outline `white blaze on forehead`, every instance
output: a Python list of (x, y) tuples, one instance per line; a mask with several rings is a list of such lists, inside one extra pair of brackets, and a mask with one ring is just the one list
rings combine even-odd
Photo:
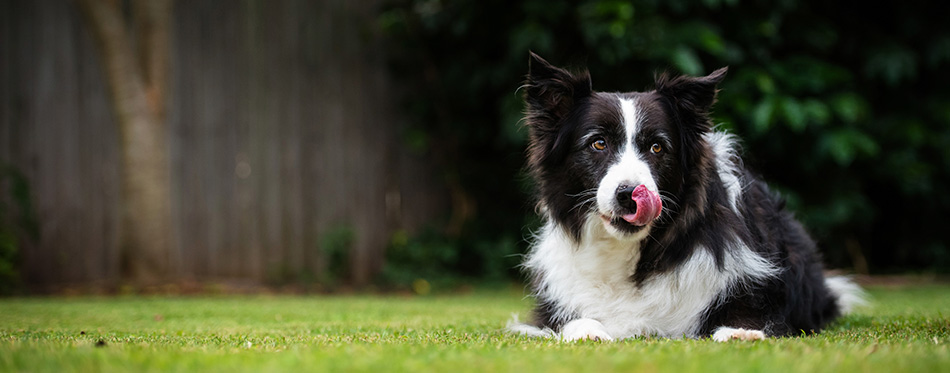
[(643, 184), (651, 191), (658, 192), (657, 186), (649, 166), (635, 146), (634, 140), (639, 129), (641, 120), (639, 108), (636, 99), (618, 98), (624, 127), (626, 134), (623, 144), (616, 144), (619, 153), (598, 186), (597, 199), (598, 209), (601, 214), (615, 218), (619, 213), (619, 207), (615, 200), (616, 189), (622, 185), (634, 187)]
[(630, 148), (636, 133), (637, 133), (639, 125), (639, 110), (634, 99), (629, 99), (619, 98), (620, 106), (626, 132), (627, 147)]

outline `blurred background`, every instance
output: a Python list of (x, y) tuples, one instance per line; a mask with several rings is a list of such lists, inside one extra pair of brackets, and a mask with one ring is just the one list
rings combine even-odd
[(523, 167), (527, 133), (521, 122), (521, 86), (531, 49), (557, 65), (590, 69), (595, 90), (650, 90), (654, 73), (662, 71), (698, 75), (729, 65), (714, 116), (720, 128), (740, 136), (747, 165), (767, 179), (820, 242), (828, 267), (863, 274), (950, 272), (950, 28), (931, 2), (913, 0), (869, 6), (864, 2), (799, 0), (767, 1), (723, 0), (685, 1), (295, 0), (191, 1), (150, 0), (7, 0), (0, 3), (0, 293), (18, 293), (75, 290), (108, 292), (162, 286), (173, 289), (221, 284), (326, 291), (349, 288), (428, 290), (521, 280), (517, 265), (539, 223)]

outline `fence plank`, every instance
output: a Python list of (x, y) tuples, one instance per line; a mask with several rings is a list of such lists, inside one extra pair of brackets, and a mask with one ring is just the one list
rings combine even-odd
[[(214, 1), (183, 1), (175, 3), (168, 105), (168, 125), (173, 198), (172, 276), (180, 280), (307, 281), (324, 278), (330, 273), (326, 237), (347, 229), (354, 233), (346, 271), (356, 283), (366, 283), (381, 268), (389, 236), (397, 229), (414, 230), (445, 209), (445, 195), (426, 162), (402, 151), (392, 90), (377, 40), (365, 33), (375, 17), (376, 2), (246, 0), (241, 3)], [(25, 244), (23, 270), (28, 282), (39, 286), (76, 283), (121, 284), (121, 260), (118, 246), (119, 183), (118, 138), (96, 51), (71, 2), (17, 0), (0, 3), (3, 20), (0, 51), (0, 160), (23, 170), (31, 184), (41, 228), (40, 241)]]

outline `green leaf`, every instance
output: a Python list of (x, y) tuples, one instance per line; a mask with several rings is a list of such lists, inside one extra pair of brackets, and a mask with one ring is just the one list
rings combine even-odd
[(808, 99), (803, 103), (802, 108), (810, 121), (817, 125), (825, 125), (830, 121), (831, 115), (830, 110), (826, 104), (816, 99)]
[(693, 49), (685, 46), (679, 46), (673, 51), (673, 55), (671, 56), (672, 64), (683, 73), (691, 75), (699, 75), (703, 73), (703, 67), (698, 57)]
[(615, 21), (610, 24), (610, 28), (609, 28), (611, 36), (618, 39), (623, 37), (626, 33), (626, 23), (622, 21)]
[(781, 100), (781, 108), (782, 114), (789, 128), (794, 132), (799, 133), (803, 131), (807, 125), (807, 118), (804, 110), (801, 104), (792, 97), (783, 97)]
[(846, 138), (838, 135), (830, 135), (827, 137), (829, 142), (827, 151), (840, 166), (846, 166), (850, 164), (854, 157), (854, 148), (850, 146)]
[(765, 73), (760, 73), (755, 75), (755, 81), (756, 85), (762, 93), (766, 94), (770, 94), (774, 93), (776, 89), (775, 84), (773, 78), (769, 75)]
[(878, 144), (869, 136), (863, 132), (853, 128), (845, 128), (830, 132), (822, 139), (821, 147), (841, 166), (849, 166), (858, 156), (875, 156), (879, 151)]
[(725, 43), (720, 35), (707, 25), (703, 25), (700, 29), (698, 34), (699, 42), (703, 49), (707, 52), (714, 55), (722, 55), (725, 51)]
[(911, 49), (904, 46), (895, 45), (891, 45), (879, 49), (871, 53), (865, 65), (865, 72), (867, 76), (874, 78), (879, 78), (889, 85), (894, 86), (906, 80), (910, 80), (916, 77), (917, 73), (917, 53)]
[(846, 123), (855, 123), (862, 117), (863, 117), (867, 110), (867, 105), (862, 97), (854, 93), (847, 93), (836, 96), (832, 100), (832, 106), (836, 114)]
[(775, 104), (774, 99), (767, 97), (760, 101), (754, 108), (752, 112), (752, 119), (755, 132), (762, 134), (767, 131), (771, 125), (772, 120), (775, 109)]

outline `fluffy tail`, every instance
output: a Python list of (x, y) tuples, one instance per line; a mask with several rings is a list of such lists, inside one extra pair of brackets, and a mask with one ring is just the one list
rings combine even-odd
[(839, 310), (842, 315), (846, 315), (852, 313), (856, 308), (868, 305), (867, 294), (863, 289), (852, 281), (849, 277), (843, 276), (834, 276), (826, 278), (825, 282), (830, 291), (836, 296)]

